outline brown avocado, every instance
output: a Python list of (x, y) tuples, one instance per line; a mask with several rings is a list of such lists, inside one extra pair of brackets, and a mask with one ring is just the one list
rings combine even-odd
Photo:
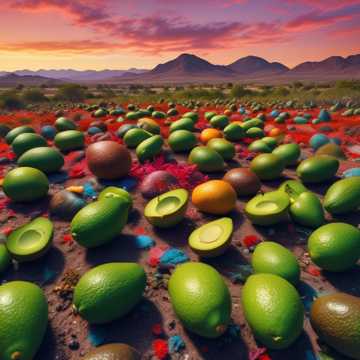
[(140, 354), (136, 350), (130, 346), (125, 344), (117, 343), (109, 344), (101, 346), (93, 350), (84, 357), (84, 360), (140, 360), (141, 358)]

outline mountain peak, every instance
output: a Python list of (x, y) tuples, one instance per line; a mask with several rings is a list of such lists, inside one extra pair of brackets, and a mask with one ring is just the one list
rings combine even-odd
[(277, 62), (271, 63), (264, 59), (256, 56), (251, 55), (239, 59), (227, 66), (232, 70), (240, 74), (267, 73), (278, 73), (285, 72), (289, 70), (286, 66), (282, 64)]

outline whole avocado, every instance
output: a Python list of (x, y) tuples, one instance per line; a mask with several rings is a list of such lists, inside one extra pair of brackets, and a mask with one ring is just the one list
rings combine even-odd
[(112, 343), (114, 344), (109, 344), (100, 346), (89, 352), (84, 358), (84, 360), (140, 360), (141, 358), (140, 354), (136, 350), (130, 346), (126, 344), (116, 343)]

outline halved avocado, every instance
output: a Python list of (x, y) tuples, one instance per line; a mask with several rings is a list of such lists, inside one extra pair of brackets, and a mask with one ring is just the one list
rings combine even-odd
[(257, 225), (268, 226), (281, 222), (287, 219), (288, 215), (288, 209), (290, 205), (290, 199), (288, 195), (284, 192), (280, 191), (273, 191), (264, 194), (260, 194), (251, 199), (245, 206), (245, 213), (252, 223)]
[(150, 223), (155, 226), (165, 228), (173, 226), (180, 222), (183, 218), (185, 214), (188, 202), (189, 195), (187, 190), (183, 189), (178, 189), (169, 191), (154, 198), (147, 204), (144, 210), (144, 215), (149, 222)]
[(98, 200), (101, 200), (105, 198), (116, 198), (122, 200), (128, 204), (130, 210), (132, 208), (133, 202), (131, 195), (125, 190), (121, 188), (113, 186), (110, 186), (105, 188), (105, 189), (101, 191), (98, 197)]
[(223, 254), (228, 248), (231, 244), (231, 237), (233, 230), (233, 225), (232, 218), (224, 217), (203, 225), (192, 232), (189, 238), (189, 245), (193, 251), (202, 257), (215, 257)]
[(46, 218), (40, 217), (20, 227), (11, 233), (7, 239), (6, 246), (9, 252), (13, 258), (20, 262), (31, 261), (36, 259), (44, 255), (51, 245), (53, 234), (53, 223)]

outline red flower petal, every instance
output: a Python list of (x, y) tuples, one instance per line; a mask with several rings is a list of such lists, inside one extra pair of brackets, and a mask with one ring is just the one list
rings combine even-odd
[(157, 357), (157, 358), (161, 360), (166, 358), (168, 354), (168, 345), (166, 341), (161, 339), (155, 339), (157, 340), (153, 341), (152, 346), (154, 352)]

